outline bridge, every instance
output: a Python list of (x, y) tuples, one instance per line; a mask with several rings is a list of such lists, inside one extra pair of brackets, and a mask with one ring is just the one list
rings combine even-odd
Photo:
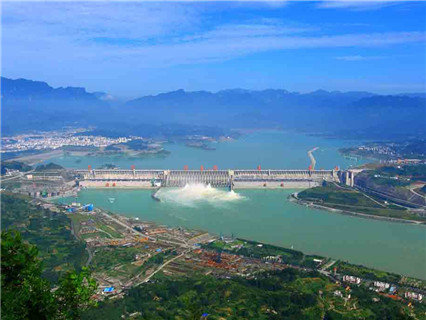
[(182, 170), (164, 170), (160, 169), (150, 170), (135, 169), (133, 165), (130, 170), (124, 169), (93, 169), (89, 166), (87, 170), (73, 170), (77, 180), (82, 187), (109, 188), (116, 187), (139, 188), (176, 187), (181, 187), (193, 183), (209, 184), (215, 187), (227, 187), (231, 189), (238, 188), (307, 188), (321, 185), (323, 181), (334, 182), (343, 182), (350, 186), (354, 175), (347, 171), (342, 171), (337, 168), (330, 170), (300, 170), (270, 169), (266, 170), (259, 167), (255, 170), (237, 169), (231, 170), (218, 170), (216, 166), (211, 169), (206, 170), (201, 166), (199, 170), (190, 170), (186, 167)]

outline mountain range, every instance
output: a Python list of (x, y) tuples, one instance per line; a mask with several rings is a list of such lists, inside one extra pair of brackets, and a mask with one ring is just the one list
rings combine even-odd
[(117, 134), (164, 135), (185, 133), (189, 131), (202, 134), (207, 130), (220, 132), (232, 128), (282, 128), (349, 138), (380, 139), (425, 135), (426, 113), (426, 95), (422, 93), (382, 95), (361, 91), (346, 92), (318, 90), (308, 93), (289, 92), (283, 89), (252, 90), (236, 89), (224, 90), (214, 93), (206, 91), (189, 92), (181, 90), (142, 97), (118, 104), (111, 103), (110, 95), (102, 92), (89, 93), (83, 88), (70, 87), (62, 88), (53, 88), (44, 82), (21, 79), (14, 80), (2, 77), (1, 82), (2, 121), (3, 134), (7, 134), (40, 129), (55, 129), (65, 126), (95, 126), (102, 132), (112, 131)]

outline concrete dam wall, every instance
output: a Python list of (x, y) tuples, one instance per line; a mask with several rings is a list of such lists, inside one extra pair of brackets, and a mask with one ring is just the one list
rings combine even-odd
[(95, 188), (109, 188), (113, 187), (124, 188), (147, 188), (170, 187), (182, 187), (188, 184), (195, 183), (199, 183), (216, 187), (227, 187), (231, 189), (246, 188), (307, 188), (320, 185), (324, 181), (340, 181), (340, 176), (346, 176), (337, 170), (138, 170), (134, 169), (128, 170), (114, 169), (108, 170), (92, 169), (88, 170), (75, 170), (76, 179), (82, 187)]
[(305, 181), (289, 180), (287, 181), (235, 181), (233, 188), (236, 189), (304, 189), (319, 186), (321, 182), (311, 181)]

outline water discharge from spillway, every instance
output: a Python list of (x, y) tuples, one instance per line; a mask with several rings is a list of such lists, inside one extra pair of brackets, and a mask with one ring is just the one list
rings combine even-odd
[(209, 185), (199, 184), (186, 184), (183, 188), (171, 189), (160, 189), (156, 196), (163, 202), (174, 203), (183, 206), (194, 207), (198, 204), (205, 203), (215, 206), (222, 206), (234, 202), (240, 201), (245, 199), (245, 197), (233, 191), (229, 191), (225, 189), (221, 189), (215, 188)]

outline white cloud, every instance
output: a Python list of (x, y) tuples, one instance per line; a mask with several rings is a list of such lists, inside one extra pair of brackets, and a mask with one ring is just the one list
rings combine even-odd
[(166, 65), (181, 64), (202, 63), (216, 61), (222, 61), (255, 53), (278, 50), (287, 50), (317, 48), (371, 47), (378, 47), (409, 43), (424, 42), (425, 34), (420, 32), (402, 32), (396, 33), (351, 34), (326, 36), (302, 36), (298, 35), (270, 36), (244, 36), (237, 38), (220, 36), (203, 38), (201, 35), (200, 40), (170, 44), (165, 44), (127, 48), (121, 48), (111, 49), (108, 53), (109, 56), (120, 56), (126, 59), (134, 59), (150, 65)]
[(262, 24), (258, 24), (254, 23), (250, 24), (232, 24), (221, 25), (214, 29), (206, 32), (193, 35), (189, 37), (185, 37), (184, 40), (229, 39), (252, 37), (284, 36), (284, 35), (304, 33), (317, 30), (316, 28), (305, 26), (285, 26), (274, 21), (276, 23)]
[[(203, 10), (199, 7), (172, 3), (167, 5), (155, 3), (113, 3), (108, 5), (97, 3), (48, 3), (5, 3), (3, 7), (3, 66), (8, 70), (33, 68), (34, 61), (51, 69), (57, 67), (59, 72), (78, 66), (90, 65), (90, 68), (144, 68), (223, 61), (261, 52), (315, 48), (382, 47), (412, 43), (425, 43), (425, 34), (421, 32), (397, 32), (341, 34), (337, 28), (327, 29), (327, 34), (317, 26), (301, 25), (287, 22), (282, 19), (261, 19), (246, 21), (227, 21), (223, 24), (218, 24), (214, 21), (204, 21)], [(369, 58), (358, 56), (339, 58), (345, 60), (357, 61)], [(14, 61), (20, 61), (20, 66), (16, 65)]]
[(172, 3), (165, 5), (157, 3), (139, 3), (135, 2), (125, 3), (86, 2), (82, 3), (34, 3), (21, 2), (17, 3), (3, 3), (2, 23), (6, 36), (16, 28), (26, 29), (33, 32), (20, 35), (29, 38), (36, 32), (48, 36), (61, 36), (73, 39), (86, 39), (90, 37), (136, 37), (143, 40), (166, 35), (174, 35), (176, 31), (183, 31), (196, 28), (199, 17), (198, 11), (193, 7)]
[[(355, 1), (351, 0), (328, 0), (326, 1), (322, 1), (317, 4), (317, 8), (328, 9), (345, 9), (358, 11), (369, 10), (374, 10), (389, 6), (406, 3), (413, 2), (420, 2), (415, 0), (359, 0)], [(425, 1), (421, 0), (419, 1)]]
[(336, 57), (334, 58), (338, 60), (349, 61), (363, 61), (384, 59), (388, 57), (380, 56), (366, 56), (356, 55), (352, 55), (350, 56), (342, 56)]

